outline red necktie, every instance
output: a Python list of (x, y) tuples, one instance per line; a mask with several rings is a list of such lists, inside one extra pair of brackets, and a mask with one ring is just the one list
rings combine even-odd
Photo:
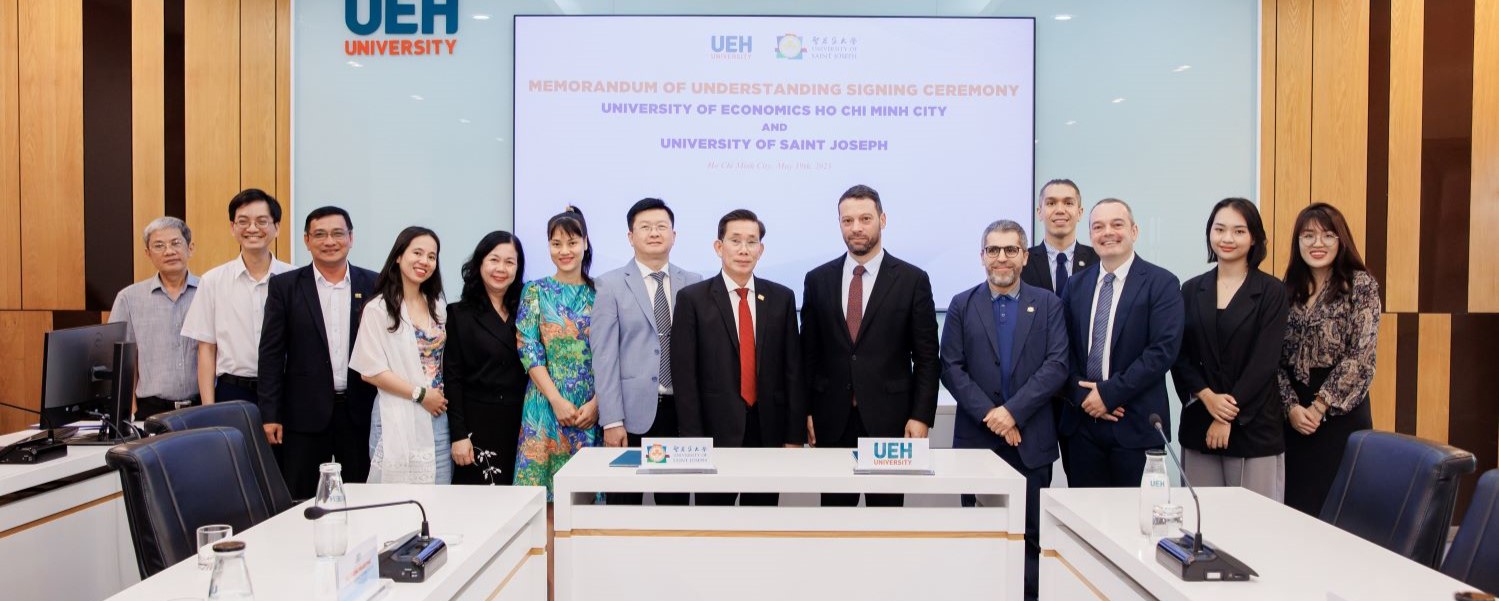
[(850, 281), (846, 314), (846, 321), (851, 341), (857, 342), (862, 315), (863, 306), (862, 295), (862, 277), (866, 270), (864, 266), (858, 264), (853, 271), (853, 276)]
[(740, 387), (741, 395), (748, 406), (754, 406), (756, 401), (756, 377), (754, 323), (749, 304), (748, 297), (749, 290), (745, 288), (739, 288), (735, 291), (739, 294), (738, 311), (738, 321), (740, 368)]

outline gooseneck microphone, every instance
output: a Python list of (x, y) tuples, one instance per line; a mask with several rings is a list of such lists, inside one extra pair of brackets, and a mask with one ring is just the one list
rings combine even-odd
[(1189, 480), (1182, 464), (1179, 459), (1171, 448), (1170, 442), (1163, 430), (1163, 420), (1158, 414), (1152, 413), (1149, 417), (1149, 422), (1162, 438), (1165, 449), (1170, 455), (1180, 474), (1184, 484), (1193, 498), (1196, 511), (1196, 527), (1193, 539), (1192, 551), (1194, 555), (1200, 554), (1202, 550), (1201, 519), (1201, 506), (1197, 495)]
[(422, 519), (420, 535), (423, 540), (430, 539), (429, 525), (424, 507), (418, 502), (414, 500), (404, 500), (391, 502), (336, 508), (327, 508), (316, 506), (310, 506), (304, 510), (304, 517), (309, 520), (316, 520), (330, 513), (335, 513), (408, 504), (416, 505), (422, 513)]
[(1165, 537), (1158, 542), (1156, 555), (1158, 563), (1185, 581), (1247, 581), (1252, 576), (1259, 576), (1254, 570), (1216, 546), (1209, 546), (1204, 543), (1201, 531), (1202, 514), (1200, 501), (1194, 487), (1190, 483), (1180, 460), (1171, 448), (1169, 440), (1164, 432), (1163, 421), (1159, 414), (1150, 414), (1148, 420), (1160, 436), (1167, 451), (1181, 474), (1183, 482), (1191, 494), (1197, 511), (1196, 529), (1194, 533), (1177, 538)]

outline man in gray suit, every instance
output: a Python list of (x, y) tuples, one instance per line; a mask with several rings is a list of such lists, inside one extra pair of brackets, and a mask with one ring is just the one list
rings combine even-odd
[[(592, 315), (591, 340), (596, 391), (606, 447), (638, 447), (641, 437), (678, 437), (678, 426), (671, 377), (670, 352), (671, 317), (678, 289), (703, 280), (702, 276), (669, 263), (669, 256), (675, 240), (674, 213), (661, 199), (645, 198), (634, 204), (627, 213), (628, 239), (635, 256), (626, 265), (595, 278), (597, 294)], [(610, 504), (641, 504), (643, 497), (641, 493), (608, 493), (605, 500)], [(661, 505), (686, 505), (687, 493), (656, 493), (655, 502)]]

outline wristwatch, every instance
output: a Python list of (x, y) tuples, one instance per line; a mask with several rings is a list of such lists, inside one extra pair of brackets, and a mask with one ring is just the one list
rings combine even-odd
[(426, 388), (418, 386), (413, 388), (411, 395), (411, 400), (414, 402), (420, 402), (424, 399)]

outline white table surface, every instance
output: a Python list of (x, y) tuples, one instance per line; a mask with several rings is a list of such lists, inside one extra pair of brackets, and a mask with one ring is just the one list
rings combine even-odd
[[(111, 446), (68, 446), (66, 456), (38, 464), (27, 465), (21, 464), (0, 464), (0, 495), (4, 495), (78, 474), (96, 468), (104, 467), (104, 456)], [(0, 435), (0, 446), (7, 445), (37, 433), (36, 429)]]
[[(1472, 589), (1465, 584), (1305, 514), (1243, 488), (1199, 488), (1203, 514), (1202, 528), (1204, 540), (1236, 557), (1260, 574), (1247, 582), (1183, 582), (1156, 562), (1154, 542), (1138, 532), (1138, 488), (1042, 490), (1042, 511), (1062, 523), (1157, 598), (1169, 601), (1207, 600), (1250, 601), (1340, 598), (1350, 600), (1451, 601), (1454, 592)], [(1184, 527), (1195, 529), (1196, 512), (1187, 489), (1174, 488), (1171, 501), (1185, 507)], [(1049, 550), (1047, 526), (1042, 525), (1042, 547)]]

